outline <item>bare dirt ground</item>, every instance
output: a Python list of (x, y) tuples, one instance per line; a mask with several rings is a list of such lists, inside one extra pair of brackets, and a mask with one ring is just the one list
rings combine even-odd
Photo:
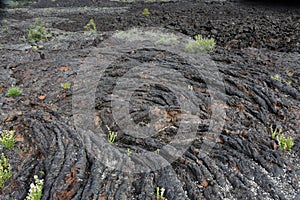
[[(157, 187), (166, 189), (161, 199), (300, 199), (300, 9), (297, 4), (284, 4), (279, 1), (274, 5), (253, 1), (225, 1), (201, 0), (157, 2), (123, 2), (104, 0), (78, 0), (54, 1), (42, 0), (37, 2), (13, 5), (1, 11), (0, 50), (1, 61), (0, 72), (0, 130), (16, 130), (16, 144), (12, 152), (2, 147), (0, 151), (6, 155), (11, 165), (12, 176), (0, 192), (0, 199), (25, 199), (35, 174), (44, 180), (43, 199), (98, 199), (138, 199), (142, 200), (159, 199), (156, 193)], [(198, 34), (215, 39), (217, 45), (214, 51), (197, 55), (184, 52), (180, 46)], [(34, 43), (28, 42), (27, 35), (36, 18), (45, 23), (47, 40)], [(271, 138), (270, 127), (282, 129), (284, 136), (293, 138), (294, 144), (290, 151), (282, 151), (277, 140)], [(6, 97), (7, 89), (13, 85), (22, 88), (22, 95), (17, 97)], [(98, 31), (94, 33), (82, 29), (93, 17)], [(166, 41), (171, 37), (176, 38), (177, 44), (159, 45), (157, 41), (162, 38)], [(117, 135), (113, 143), (108, 141), (109, 133), (108, 128)], [(61, 87), (61, 83), (71, 83), (71, 88), (66, 90)], [(142, 14), (146, 7), (151, 13), (147, 16)]]

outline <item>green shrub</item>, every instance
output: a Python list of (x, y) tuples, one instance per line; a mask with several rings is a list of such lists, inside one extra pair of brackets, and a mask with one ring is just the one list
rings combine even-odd
[(108, 139), (110, 143), (114, 143), (115, 139), (116, 139), (117, 133), (116, 133), (112, 131), (111, 130), (107, 124), (106, 127), (109, 133), (108, 138)]
[(149, 9), (147, 8), (145, 8), (142, 13), (143, 16), (147, 16), (150, 15)]
[(273, 80), (281, 82), (281, 78), (279, 74), (275, 74), (277, 75), (271, 76), (271, 77)]
[(14, 130), (10, 131), (6, 130), (3, 130), (0, 135), (0, 140), (4, 147), (5, 148), (10, 150), (13, 149), (15, 143), (14, 136), (15, 132)]
[(127, 154), (129, 158), (131, 155), (131, 149), (129, 148), (127, 148)]
[(271, 79), (275, 81), (282, 82), (280, 83), (285, 83), (286, 85), (291, 86), (292, 82), (293, 81), (291, 81), (281, 78), (279, 74), (275, 74), (274, 76), (271, 76)]
[(27, 38), (30, 43), (35, 43), (43, 40), (47, 40), (46, 31), (44, 28), (45, 23), (43, 22), (39, 23), (38, 19), (35, 19), (34, 26), (34, 27), (29, 29)]
[(289, 137), (289, 138), (284, 137), (286, 136), (280, 135), (278, 139), (277, 138), (278, 142), (278, 143), (281, 149), (288, 151), (290, 151), (292, 148), (294, 144), (293, 138)]
[(164, 196), (165, 189), (163, 188), (161, 188), (157, 187), (156, 190), (156, 200), (164, 200), (165, 199)]
[(0, 161), (0, 190), (4, 187), (4, 183), (11, 177), (10, 165), (7, 160), (7, 159), (4, 155), (3, 153), (2, 153)]
[(71, 88), (71, 84), (69, 83), (62, 83), (61, 86), (64, 90), (69, 90)]
[(84, 30), (87, 31), (89, 31), (93, 33), (96, 33), (97, 30), (96, 25), (94, 21), (94, 19), (90, 19), (88, 23), (84, 26)]
[(186, 45), (184, 50), (187, 52), (196, 53), (200, 54), (207, 51), (211, 51), (215, 49), (216, 45), (214, 40), (213, 38), (207, 39), (208, 38), (203, 38), (202, 35), (199, 34), (195, 36), (195, 40), (190, 42)]
[(280, 127), (279, 132), (277, 128), (273, 129), (272, 124), (270, 127), (271, 134), (271, 138), (274, 139), (276, 139), (277, 143), (278, 141), (279, 147), (283, 150), (290, 151), (292, 148), (294, 144), (293, 138), (292, 137), (286, 138), (282, 132), (282, 130)]
[(34, 175), (35, 183), (36, 184), (32, 183), (30, 185), (30, 189), (28, 194), (26, 198), (26, 200), (40, 200), (42, 197), (42, 192), (44, 184), (44, 183), (43, 179), (39, 180), (37, 175)]
[(11, 87), (10, 89), (9, 87), (7, 94), (5, 95), (12, 97), (20, 96), (22, 94), (22, 90), (20, 88), (16, 87)]
[(274, 138), (278, 135), (281, 135), (282, 133), (282, 129), (281, 127), (278, 131), (277, 126), (274, 131), (272, 125), (270, 127), (271, 134), (271, 138), (274, 139), (276, 139)]

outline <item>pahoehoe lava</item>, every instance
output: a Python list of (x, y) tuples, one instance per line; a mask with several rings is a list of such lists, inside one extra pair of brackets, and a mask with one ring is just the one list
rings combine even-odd
[[(150, 2), (139, 1), (131, 3), (105, 0), (59, 1), (50, 1), (42, 0), (35, 3), (29, 2), (5, 9), (0, 32), (0, 52), (1, 56), (0, 71), (0, 129), (16, 130), (16, 146), (11, 152), (1, 147), (0, 152), (6, 155), (11, 165), (12, 176), (5, 184), (0, 193), (0, 199), (26, 199), (34, 173), (44, 180), (43, 199), (98, 199), (125, 199), (156, 200), (156, 187), (165, 189), (164, 197), (169, 200), (182, 199), (299, 199), (300, 187), (300, 54), (300, 10), (296, 7), (273, 6), (247, 1), (230, 0), (226, 1), (188, 1)], [(104, 76), (100, 77), (95, 95), (95, 128), (103, 130), (105, 140), (108, 134), (106, 125), (119, 134), (113, 144), (123, 151), (129, 162), (144, 162), (139, 156), (145, 150), (154, 152), (170, 142), (179, 128), (181, 112), (176, 95), (161, 84), (141, 85), (130, 99), (130, 116), (135, 123), (145, 126), (151, 121), (151, 107), (157, 107), (167, 111), (162, 113), (159, 109), (152, 112), (167, 119), (157, 126), (157, 134), (142, 138), (138, 138), (121, 129), (113, 118), (111, 110), (111, 96), (117, 80), (134, 66), (144, 64), (165, 66), (184, 75), (195, 92), (200, 112), (196, 114), (201, 120), (196, 133), (196, 137), (187, 150), (168, 166), (159, 170), (140, 173), (131, 173), (119, 171), (108, 167), (95, 152), (98, 144), (95, 135), (83, 132), (74, 125), (72, 109), (72, 96), (75, 91), (62, 89), (60, 84), (68, 82), (73, 85), (81, 64), (117, 30), (127, 30), (133, 27), (160, 27), (179, 32), (191, 37), (197, 34), (215, 38), (218, 47), (207, 55), (217, 66), (224, 79), (224, 92), (219, 94), (222, 98), (226, 109), (225, 124), (219, 134), (209, 133), (209, 120), (215, 105), (211, 105), (211, 98), (204, 76), (192, 70), (194, 66), (182, 57), (160, 49), (150, 48), (133, 49), (115, 60), (105, 71)], [(34, 21), (34, 17), (44, 22), (50, 38), (43, 43), (43, 48), (36, 50), (25, 40), (29, 29)], [(275, 140), (271, 139), (270, 126), (281, 128), (286, 137), (293, 137), (294, 145), (291, 151), (283, 151)], [(6, 91), (12, 84), (22, 88), (22, 95), (14, 98), (6, 96)], [(82, 27), (93, 17), (97, 27), (97, 34), (87, 34)], [(215, 144), (207, 155), (200, 150), (211, 141)], [(149, 8), (150, 15), (142, 16), (143, 8)], [(280, 81), (274, 79), (275, 74), (280, 77)], [(129, 148), (132, 155), (127, 156)]]

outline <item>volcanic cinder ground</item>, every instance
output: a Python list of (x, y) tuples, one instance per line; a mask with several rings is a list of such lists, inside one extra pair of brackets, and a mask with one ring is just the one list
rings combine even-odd
[[(300, 200), (300, 14), (298, 3), (280, 1), (270, 2), (233, 0), (221, 1), (208, 0), (138, 1), (80, 0), (42, 0), (37, 2), (6, 2), (7, 6), (1, 10), (0, 45), (0, 130), (14, 130), (16, 143), (12, 151), (0, 146), (0, 153), (4, 153), (9, 162), (12, 176), (6, 181), (0, 195), (1, 200), (26, 199), (34, 174), (44, 181), (42, 199), (123, 200), (144, 200), (257, 199)], [(199, 54), (186, 50), (186, 45), (193, 42), (193, 37), (198, 34), (216, 41), (216, 49)], [(35, 30), (34, 23), (38, 19), (37, 25), (44, 22), (44, 41), (28, 41), (29, 29)], [(294, 144), (290, 150), (283, 150), (277, 137), (271, 138), (271, 126), (273, 130), (282, 129), (282, 138), (292, 138)], [(15, 97), (6, 96), (7, 92), (12, 85), (22, 89), (22, 95)], [(96, 30), (83, 30), (90, 19), (94, 20)], [(70, 88), (62, 88), (65, 83), (70, 84)], [(143, 12), (147, 7), (149, 14)], [(161, 195), (161, 188), (166, 191)]]

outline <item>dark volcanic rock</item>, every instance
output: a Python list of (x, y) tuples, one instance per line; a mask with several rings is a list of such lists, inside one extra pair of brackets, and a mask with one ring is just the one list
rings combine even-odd
[[(11, 151), (1, 148), (11, 164), (12, 176), (0, 192), (0, 199), (25, 199), (35, 174), (45, 181), (42, 199), (150, 199), (157, 200), (157, 188), (165, 190), (163, 198), (170, 199), (299, 199), (300, 185), (300, 94), (299, 9), (233, 1), (177, 1), (148, 3), (136, 2), (87, 1), (42, 1), (18, 8), (8, 8), (0, 33), (1, 40), (0, 97), (0, 129), (16, 129), (16, 147)], [(216, 51), (199, 55), (186, 53), (180, 45), (190, 41), (189, 37), (198, 34), (215, 38), (217, 43)], [(48, 40), (32, 44), (25, 40), (36, 16), (45, 23), (45, 28)], [(294, 145), (291, 151), (283, 151), (276, 140), (272, 139), (270, 127), (281, 129), (285, 136), (294, 138)], [(12, 84), (23, 89), (22, 96), (12, 98), (4, 95)], [(97, 33), (83, 32), (83, 26), (93, 17), (97, 27)], [(128, 30), (133, 27), (151, 27), (166, 28), (163, 35), (157, 29), (146, 29), (141, 35), (138, 29)], [(114, 142), (108, 142), (109, 134), (118, 133)], [(60, 86), (64, 83), (71, 83), (71, 90), (66, 90)], [(151, 14), (147, 16), (142, 16), (143, 8), (148, 8)]]

